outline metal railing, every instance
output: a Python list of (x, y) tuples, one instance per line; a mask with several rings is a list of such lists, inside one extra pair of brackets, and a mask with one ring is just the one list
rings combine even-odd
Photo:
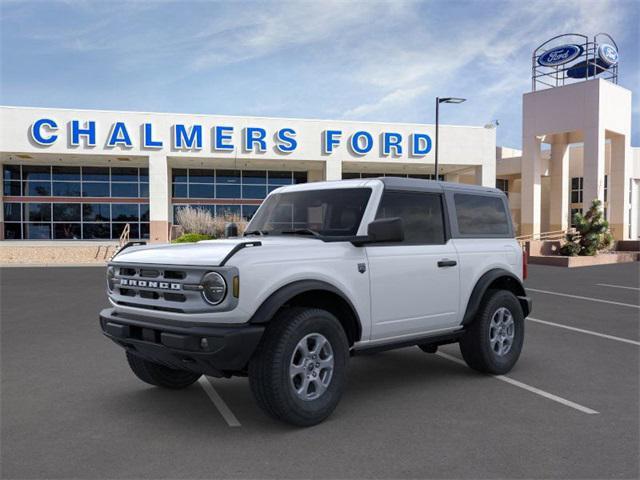
[(130, 241), (130, 225), (131, 224), (127, 223), (124, 228), (119, 238), (119, 249), (121, 248)]
[(545, 241), (562, 240), (566, 237), (567, 233), (574, 233), (575, 229), (571, 228), (569, 229), (557, 230), (553, 231), (541, 232), (530, 234), (518, 236), (517, 235), (516, 240), (523, 244), (528, 241)]

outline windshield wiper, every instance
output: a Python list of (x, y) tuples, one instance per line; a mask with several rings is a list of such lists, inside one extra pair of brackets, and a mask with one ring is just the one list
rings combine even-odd
[(249, 231), (246, 231), (244, 232), (244, 236), (255, 235), (261, 236), (268, 235), (269, 233), (269, 231), (263, 230), (253, 230)]
[(318, 232), (314, 230), (307, 228), (297, 228), (299, 229), (286, 230), (279, 232), (282, 234), (304, 235), (309, 235), (313, 236), (317, 238), (322, 238), (322, 235)]

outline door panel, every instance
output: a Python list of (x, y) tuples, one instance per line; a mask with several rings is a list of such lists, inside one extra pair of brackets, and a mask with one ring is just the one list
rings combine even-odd
[(459, 261), (452, 240), (440, 245), (380, 246), (370, 246), (366, 248), (370, 268), (372, 327), (372, 340), (384, 338), (423, 333), (453, 327), (459, 324), (459, 265), (438, 267), (438, 261)]

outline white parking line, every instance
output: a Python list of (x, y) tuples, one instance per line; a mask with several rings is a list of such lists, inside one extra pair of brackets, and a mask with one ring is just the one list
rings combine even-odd
[(596, 286), (602, 286), (614, 288), (627, 289), (631, 290), (640, 291), (640, 288), (636, 287), (625, 286), (619, 285), (609, 284), (601, 283), (597, 283)]
[(578, 328), (556, 323), (533, 318), (527, 316), (527, 320), (542, 324), (556, 327), (578, 332), (596, 336), (625, 343), (628, 343), (633, 345), (640, 346), (640, 342), (620, 337), (613, 336), (592, 331)]
[(581, 296), (561, 293), (531, 288), (526, 288), (527, 291), (529, 291), (547, 294), (566, 297), (571, 298), (590, 301), (603, 303), (640, 309), (640, 305), (630, 304), (601, 299)]
[(228, 406), (214, 388), (209, 379), (204, 374), (198, 381), (226, 422), (229, 427), (241, 427), (240, 423)]
[[(528, 391), (566, 406), (574, 409), (586, 414), (599, 414), (599, 412), (589, 408), (563, 398), (529, 385), (513, 379), (504, 375), (492, 375), (493, 378), (497, 379)], [(453, 356), (442, 352), (437, 352), (436, 355), (456, 363), (466, 366), (464, 361)]]

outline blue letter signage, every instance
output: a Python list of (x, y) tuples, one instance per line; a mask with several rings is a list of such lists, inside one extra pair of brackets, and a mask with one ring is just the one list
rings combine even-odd
[(53, 119), (42, 118), (33, 123), (30, 129), (31, 138), (40, 145), (47, 146), (53, 144), (57, 140), (58, 136), (52, 133), (47, 136), (43, 135), (42, 128), (45, 127), (51, 132), (55, 131), (59, 128), (57, 124)]

